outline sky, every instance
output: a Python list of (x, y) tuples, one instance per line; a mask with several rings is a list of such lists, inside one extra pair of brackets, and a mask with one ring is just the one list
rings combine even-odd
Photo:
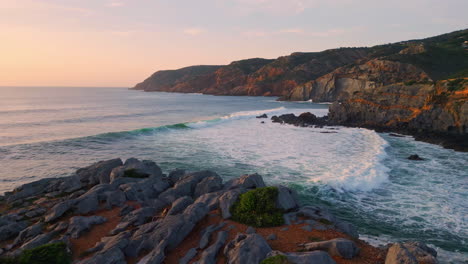
[(175, 69), (191, 65), (207, 64), (212, 65), (227, 64), (235, 60), (257, 57), (274, 58), (299, 51), (308, 52), (340, 47), (367, 46), (427, 37), (462, 29), (468, 28), (468, 1), (464, 0), (237, 0), (6, 0), (0, 0), (0, 86), (52, 86), (131, 87), (158, 70)]

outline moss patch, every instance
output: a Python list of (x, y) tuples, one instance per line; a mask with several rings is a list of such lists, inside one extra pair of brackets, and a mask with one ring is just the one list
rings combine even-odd
[(260, 264), (291, 264), (291, 262), (289, 262), (286, 256), (282, 255), (278, 255), (276, 256), (270, 257), (263, 260)]
[(19, 264), (68, 264), (72, 263), (72, 258), (70, 253), (68, 252), (66, 244), (62, 242), (58, 243), (47, 244), (33, 249), (23, 251), (23, 252), (17, 259)]
[(276, 199), (278, 195), (278, 189), (275, 187), (265, 187), (249, 191), (241, 195), (234, 205), (230, 209), (233, 220), (248, 225), (258, 227), (269, 227), (284, 225), (283, 210), (276, 208)]
[(149, 176), (149, 174), (141, 173), (139, 172), (135, 169), (128, 169), (124, 171), (124, 177), (135, 178), (148, 178)]

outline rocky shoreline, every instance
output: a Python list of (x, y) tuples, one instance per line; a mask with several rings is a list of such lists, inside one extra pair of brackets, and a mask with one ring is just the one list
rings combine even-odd
[(156, 163), (132, 158), (123, 162), (119, 159), (102, 161), (78, 170), (70, 177), (44, 179), (23, 185), (0, 197), (0, 263), (97, 263), (101, 264), (134, 263), (298, 263), (373, 263), (438, 263), (436, 251), (419, 242), (396, 243), (379, 248), (373, 247), (359, 239), (359, 234), (353, 225), (337, 218), (326, 209), (316, 206), (301, 206), (294, 191), (285, 186), (267, 186), (259, 174), (244, 175), (226, 182), (217, 174), (211, 171), (187, 172), (177, 169), (165, 175)]
[(317, 117), (309, 112), (305, 112), (296, 117), (294, 114), (286, 114), (278, 116), (272, 116), (271, 119), (273, 123), (288, 124), (303, 127), (314, 127), (335, 126), (339, 126), (361, 128), (365, 128), (373, 130), (380, 133), (389, 133), (393, 136), (400, 136), (404, 135), (408, 136), (412, 136), (415, 140), (439, 145), (445, 148), (463, 152), (468, 152), (468, 134), (458, 134), (440, 133), (428, 131), (422, 131), (405, 127), (397, 127), (399, 126), (391, 127), (367, 124), (356, 122), (340, 122), (329, 118), (329, 116)]

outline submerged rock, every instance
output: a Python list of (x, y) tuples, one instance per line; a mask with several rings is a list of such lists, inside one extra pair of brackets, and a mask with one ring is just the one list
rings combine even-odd
[(410, 155), (407, 159), (409, 160), (420, 161), (425, 160), (418, 155), (416, 154), (412, 154), (414, 155)]

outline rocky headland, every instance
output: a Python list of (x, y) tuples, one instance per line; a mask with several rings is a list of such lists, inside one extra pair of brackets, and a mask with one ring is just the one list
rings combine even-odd
[(406, 263), (437, 263), (437, 252), (420, 242), (396, 243), (381, 247), (373, 247), (359, 239), (359, 234), (353, 225), (337, 218), (325, 208), (312, 205), (305, 206), (300, 204), (293, 190), (285, 186), (267, 186), (259, 174), (244, 175), (226, 182), (217, 174), (211, 171), (188, 172), (177, 169), (165, 175), (155, 162), (130, 158), (123, 163), (120, 159), (102, 161), (76, 171), (74, 175), (68, 177), (44, 179), (23, 185), (0, 197), (0, 263), (94, 263), (98, 264), (149, 263), (308, 263), (326, 264), (341, 263), (383, 263), (387, 264)]
[(252, 59), (237, 61), (225, 66), (194, 66), (178, 70), (157, 72), (147, 79), (133, 88), (138, 90), (212, 94), (221, 95), (277, 96), (280, 100), (295, 101), (333, 102), (329, 115), (330, 122), (336, 125), (366, 127), (384, 131), (393, 131), (413, 135), (416, 139), (438, 144), (458, 150), (468, 150), (468, 51), (464, 43), (468, 38), (468, 29), (419, 40), (413, 40), (365, 48), (344, 48), (308, 53), (295, 53), (272, 60), (264, 59)]

